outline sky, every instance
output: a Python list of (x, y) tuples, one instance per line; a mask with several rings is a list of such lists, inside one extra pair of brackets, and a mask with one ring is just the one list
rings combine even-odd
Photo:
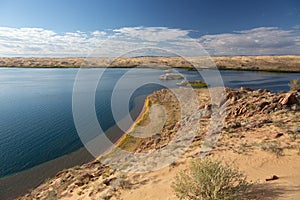
[(176, 54), (197, 55), (207, 54), (212, 55), (266, 55), (299, 54), (300, 50), (300, 0), (190, 0), (186, 1), (172, 0), (51, 0), (0, 0), (0, 56), (48, 56), (53, 57), (76, 56), (86, 56), (92, 54), (103, 56), (116, 56), (140, 48), (159, 48), (172, 51)]

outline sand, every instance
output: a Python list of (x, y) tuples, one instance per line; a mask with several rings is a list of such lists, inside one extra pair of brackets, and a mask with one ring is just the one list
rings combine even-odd
[(197, 68), (213, 68), (217, 67), (220, 69), (252, 70), (276, 71), (289, 72), (300, 72), (300, 55), (285, 55), (283, 56), (223, 56), (201, 57), (136, 57), (130, 58), (126, 57), (116, 58), (110, 58), (106, 57), (94, 58), (52, 58), (34, 57), (30, 58), (26, 57), (0, 57), (0, 67), (19, 67), (42, 68), (51, 68), (88, 67), (154, 67), (158, 68), (165, 67), (179, 67), (190, 68), (192, 65)]
[[(250, 90), (242, 88), (240, 89), (226, 89), (228, 98), (224, 105), (227, 105), (227, 112), (226, 121), (220, 138), (208, 156), (229, 164), (243, 172), (247, 175), (249, 181), (254, 182), (253, 186), (244, 198), (249, 199), (279, 199), (283, 200), (294, 199), (300, 199), (300, 109), (295, 109), (294, 103), (298, 104), (294, 98), (300, 98), (299, 92), (274, 94), (265, 90)], [(60, 199), (122, 199), (126, 200), (155, 199), (177, 199), (171, 187), (174, 178), (179, 171), (187, 169), (191, 160), (199, 157), (199, 153), (203, 144), (203, 136), (206, 134), (211, 115), (203, 115), (198, 119), (199, 127), (197, 132), (198, 136), (185, 152), (170, 165), (151, 172), (141, 173), (126, 173), (121, 171), (128, 168), (123, 161), (119, 163), (119, 169), (113, 170), (97, 162), (87, 164), (75, 169), (68, 169), (21, 198), (23, 199), (41, 198), (50, 196)], [(172, 140), (173, 135), (180, 127), (176, 121), (178, 106), (172, 95), (166, 90), (160, 90), (149, 96), (150, 106), (159, 102), (166, 108), (166, 116), (171, 117), (161, 131), (160, 140), (155, 143), (155, 138), (150, 137), (143, 141), (137, 140), (136, 146), (122, 146), (136, 153), (156, 150)], [(200, 112), (209, 110), (210, 106), (208, 106), (209, 94), (207, 89), (196, 89)], [(139, 125), (146, 125), (150, 123), (145, 112), (143, 118)], [(279, 176), (278, 180), (265, 181), (274, 175)], [(244, 110), (246, 103), (251, 103), (252, 107)], [(105, 156), (113, 157), (113, 151)], [(132, 127), (131, 134), (137, 129)], [(178, 89), (183, 93), (185, 89)], [(130, 141), (136, 141), (132, 137)]]

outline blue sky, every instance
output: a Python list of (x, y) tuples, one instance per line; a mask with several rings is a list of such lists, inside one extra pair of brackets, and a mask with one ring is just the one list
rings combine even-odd
[[(171, 0), (112, 0), (106, 1), (87, 0), (83, 1), (75, 0), (50, 0), (46, 1), (36, 0), (0, 0), (0, 56), (82, 56), (88, 51), (93, 51), (96, 46), (112, 36), (118, 35), (117, 43), (126, 40), (144, 42), (148, 45), (158, 45), (158, 39), (161, 44), (160, 36), (166, 41), (182, 41), (182, 38), (192, 38), (199, 43), (212, 55), (234, 55), (238, 54), (247, 55), (274, 54), (299, 54), (300, 46), (299, 32), (300, 26), (300, 0), (283, 0), (279, 1), (273, 0), (218, 0), (191, 0), (187, 1)], [(108, 43), (105, 48), (115, 48), (115, 46), (108, 47)], [(165, 34), (170, 34), (170, 40)], [(156, 35), (155, 42), (152, 34)], [(185, 48), (187, 43), (185, 39)]]

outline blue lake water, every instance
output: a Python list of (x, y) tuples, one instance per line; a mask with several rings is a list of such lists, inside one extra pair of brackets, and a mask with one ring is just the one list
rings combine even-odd
[[(14, 68), (0, 68), (0, 177), (15, 173), (35, 166), (73, 152), (83, 146), (77, 134), (74, 123), (72, 113), (72, 96), (73, 86), (77, 73), (79, 69), (36, 69)], [(285, 90), (289, 90), (288, 84), (291, 79), (300, 79), (300, 73), (277, 73), (242, 71), (228, 71), (221, 71), (221, 73), (225, 86), (237, 88), (243, 86), (253, 88), (265, 88), (275, 92)], [(97, 116), (102, 128), (106, 130), (115, 124), (112, 115), (110, 106), (111, 96), (114, 86), (123, 74), (131, 69), (121, 69), (107, 69), (104, 73), (96, 92), (95, 99), (96, 101), (95, 105)], [(124, 83), (128, 84), (128, 91), (130, 91), (130, 87), (141, 80), (147, 78), (154, 78), (158, 80), (160, 75), (164, 74), (163, 70), (147, 69), (137, 69), (135, 75), (134, 73), (124, 79)], [(162, 86), (151, 84), (142, 87), (134, 93), (128, 106), (130, 111), (135, 105), (135, 98), (142, 97), (162, 88)], [(194, 80), (202, 79), (195, 71), (188, 71), (181, 69), (178, 71), (185, 75), (187, 79)], [(177, 81), (169, 81), (166, 83), (168, 87), (176, 87)], [(120, 101), (122, 101), (122, 92), (126, 93), (127, 89), (120, 92)], [(92, 76), (94, 69), (84, 69), (89, 71)], [(85, 81), (90, 81), (87, 77)]]

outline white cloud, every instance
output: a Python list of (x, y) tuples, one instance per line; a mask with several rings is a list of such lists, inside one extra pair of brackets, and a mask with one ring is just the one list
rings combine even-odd
[[(169, 56), (175, 53), (185, 56), (189, 56), (206, 55), (206, 52), (201, 48), (201, 44), (211, 55), (250, 55), (273, 54), (299, 54), (300, 50), (300, 35), (298, 29), (285, 30), (275, 27), (261, 27), (248, 30), (242, 30), (229, 33), (210, 35), (205, 35), (199, 38), (193, 39), (188, 37), (190, 30), (175, 29), (164, 27), (127, 27), (106, 31), (96, 30), (92, 32), (81, 32), (83, 31), (68, 32), (60, 34), (53, 31), (41, 28), (20, 28), (0, 27), (0, 57), (11, 56), (53, 56), (57, 57), (64, 56), (87, 56), (91, 54), (94, 56), (118, 56), (134, 49), (149, 48), (158, 48), (170, 50)], [(153, 52), (152, 50), (147, 52)]]
[(103, 36), (105, 36), (107, 33), (106, 32), (97, 30), (98, 31), (93, 31), (91, 34), (96, 37)]
[(189, 33), (189, 31), (187, 30), (176, 29), (172, 29), (165, 27), (126, 27), (118, 29), (112, 30), (119, 35), (121, 35), (127, 37), (135, 38), (147, 41), (157, 42), (175, 40), (181, 39), (186, 37)]
[(201, 37), (199, 41), (203, 46), (206, 49), (212, 54), (221, 55), (245, 55), (280, 54), (299, 54), (300, 50), (299, 41), (300, 37), (299, 32), (291, 30), (283, 30), (276, 27), (261, 27), (248, 30), (238, 31), (233, 32), (235, 33), (228, 34), (206, 35)]
[(294, 29), (300, 29), (300, 25), (299, 24), (292, 27)]

